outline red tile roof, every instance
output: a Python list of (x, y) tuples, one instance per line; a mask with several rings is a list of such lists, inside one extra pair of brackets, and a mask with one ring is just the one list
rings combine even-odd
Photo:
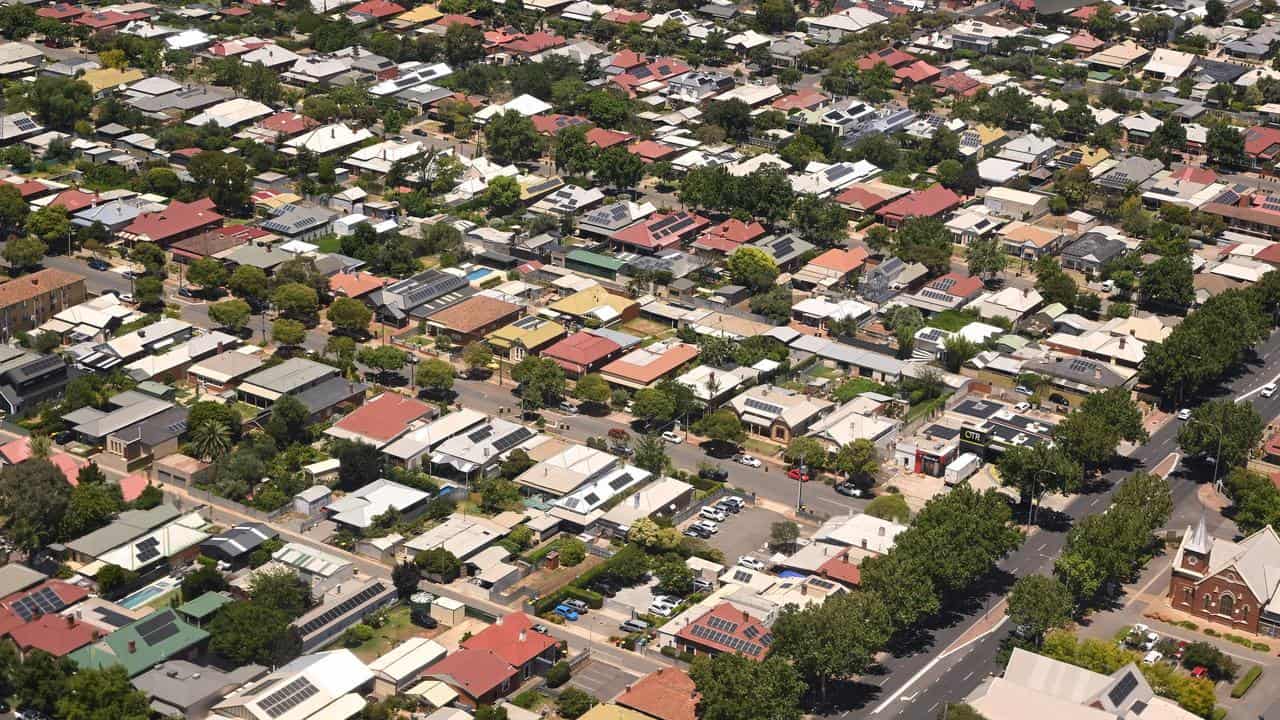
[(363, 437), (382, 442), (389, 442), (407, 430), (411, 422), (435, 413), (435, 408), (431, 405), (395, 392), (386, 392), (366, 402), (335, 423), (332, 427)]
[(118, 481), (124, 502), (131, 502), (137, 499), (150, 483), (149, 479), (145, 473), (134, 473)]
[(484, 295), (474, 295), (429, 316), (431, 323), (462, 334), (473, 334), (489, 326), (509, 319), (513, 320), (523, 311), (521, 306)]
[(458, 24), (467, 25), (473, 27), (483, 27), (483, 22), (477, 19), (465, 15), (455, 14), (446, 14), (438, 20), (436, 24), (446, 28), (453, 25)]
[(860, 570), (859, 565), (849, 562), (846, 552), (826, 560), (818, 569), (818, 574), (826, 578), (840, 582), (846, 586), (855, 587), (860, 584)]
[(635, 136), (629, 133), (603, 129), (598, 127), (587, 131), (586, 136), (586, 140), (588, 144), (594, 145), (600, 149), (605, 149), (632, 140)]
[(643, 65), (648, 60), (645, 56), (629, 49), (624, 49), (612, 57), (608, 64), (609, 66), (627, 70)]
[[(60, 470), (71, 486), (77, 486), (79, 471), (89, 463), (64, 452), (54, 450), (47, 460)], [(31, 459), (30, 437), (22, 437), (0, 446), (0, 455), (6, 463), (16, 465)]]
[(487, 650), (496, 654), (511, 666), (518, 668), (522, 667), (557, 644), (555, 640), (549, 636), (532, 630), (534, 623), (528, 615), (522, 612), (515, 612), (507, 615), (461, 643), (461, 647), (470, 650)]
[(619, 705), (635, 710), (658, 720), (696, 720), (696, 709), (701, 696), (689, 675), (678, 668), (664, 667), (632, 684), (615, 702)]
[(642, 140), (632, 144), (627, 147), (627, 151), (638, 156), (646, 162), (655, 162), (670, 156), (679, 151), (679, 148), (652, 140)]
[(933, 66), (927, 62), (921, 60), (913, 63), (905, 67), (898, 68), (895, 73), (895, 78), (901, 82), (922, 83), (931, 81), (937, 78), (941, 72), (937, 67)]
[(52, 6), (40, 8), (35, 12), (38, 16), (63, 21), (77, 18), (85, 12), (81, 7), (67, 3), (58, 3)]
[(495, 653), (489, 650), (473, 650), (463, 648), (449, 655), (427, 668), (425, 675), (435, 678), (441, 679), (454, 688), (462, 691), (474, 699), (482, 698), (499, 687), (505, 682), (515, 677), (517, 670)]
[(396, 3), (389, 0), (367, 0), (352, 7), (349, 12), (357, 14), (366, 15), (380, 19), (405, 12), (406, 8)]
[(50, 192), (54, 189), (49, 186), (36, 180), (28, 180), (28, 181), (13, 184), (18, 190), (21, 196), (25, 200), (29, 200), (37, 198)]
[(1099, 9), (1097, 5), (1093, 5), (1080, 8), (1069, 15), (1077, 20), (1087, 21), (1091, 20), (1097, 13)]
[(575, 372), (590, 367), (620, 350), (621, 346), (613, 341), (585, 331), (580, 331), (561, 340), (541, 351), (540, 355), (555, 361), (568, 371)]
[(983, 281), (977, 277), (962, 275), (952, 272), (930, 281), (925, 287), (935, 291), (944, 292), (953, 296), (962, 298), (974, 296), (984, 288)]
[(708, 219), (699, 215), (686, 212), (654, 215), (642, 222), (634, 224), (614, 233), (611, 238), (620, 243), (648, 250), (660, 250), (679, 245), (683, 239), (694, 235), (710, 223)]
[(286, 111), (274, 114), (259, 121), (256, 126), (272, 132), (290, 136), (298, 134), (319, 126), (319, 122), (309, 117), (296, 113)]
[(0, 284), (0, 308), (8, 308), (18, 303), (26, 301), (56, 289), (65, 288), (84, 281), (83, 276), (54, 268), (46, 268), (41, 270)]
[(833, 248), (814, 258), (810, 263), (816, 266), (837, 271), (843, 273), (850, 273), (858, 269), (863, 265), (869, 254), (865, 248), (859, 247), (850, 249)]
[(1244, 132), (1245, 153), (1251, 156), (1267, 159), (1273, 158), (1280, 150), (1280, 129), (1258, 125), (1250, 128)]
[(250, 14), (252, 11), (248, 8), (237, 6), (225, 8), (220, 11), (222, 15), (234, 17), (242, 17)]
[(1189, 165), (1172, 172), (1171, 177), (1176, 180), (1181, 180), (1204, 184), (1210, 184), (1216, 182), (1218, 177), (1216, 172), (1209, 168), (1192, 166)]
[(358, 298), (391, 282), (389, 278), (381, 277), (368, 272), (359, 271), (350, 273), (340, 272), (331, 277), (329, 282), (331, 290), (334, 294), (351, 298)]
[(803, 89), (775, 100), (772, 104), (772, 108), (785, 111), (813, 108), (827, 101), (830, 97), (816, 90), (810, 88)]
[(99, 630), (94, 626), (69, 616), (52, 614), (43, 616), (14, 630), (9, 634), (17, 646), (25, 652), (36, 649), (44, 651), (55, 657), (62, 657), (99, 639)]
[(142, 13), (122, 13), (112, 10), (91, 13), (85, 13), (77, 17), (72, 23), (82, 25), (97, 29), (103, 29), (126, 24), (134, 20), (145, 19), (146, 15)]
[(539, 31), (525, 35), (519, 35), (501, 45), (502, 49), (519, 54), (528, 55), (534, 54), (565, 45), (566, 39), (556, 34), (543, 31)]
[(933, 87), (941, 91), (964, 96), (970, 96), (975, 94), (984, 86), (977, 80), (963, 73), (956, 72), (933, 83)]
[(153, 242), (162, 243), (199, 229), (222, 224), (224, 218), (214, 210), (215, 205), (211, 199), (206, 198), (190, 203), (174, 200), (162, 211), (140, 215), (123, 232), (136, 237), (145, 237)]
[(959, 195), (940, 184), (936, 184), (926, 189), (915, 192), (893, 201), (878, 210), (876, 214), (888, 218), (905, 219), (911, 217), (933, 217), (959, 206), (961, 199)]
[(762, 660), (767, 653), (772, 637), (768, 628), (758, 619), (728, 602), (724, 602), (680, 630), (676, 636), (688, 643), (720, 652), (735, 653), (751, 659)]
[(555, 135), (561, 130), (571, 126), (590, 124), (590, 121), (583, 117), (552, 113), (535, 115), (530, 118), (536, 130), (540, 133), (546, 135)]
[(1096, 51), (1104, 45), (1106, 42), (1094, 36), (1087, 31), (1079, 31), (1064, 43), (1075, 48), (1079, 51), (1091, 53)]
[[(613, 375), (640, 385), (649, 385), (698, 356), (698, 346), (685, 343), (673, 343), (664, 348), (659, 345), (652, 345), (646, 348), (632, 352), (604, 366), (601, 372)], [(640, 358), (644, 358), (647, 362), (636, 362)]]
[(99, 199), (98, 193), (90, 193), (74, 188), (65, 190), (57, 195), (49, 204), (65, 207), (69, 213), (73, 213), (77, 211), (95, 204)]
[(622, 9), (616, 9), (602, 16), (605, 21), (622, 24), (637, 23), (642, 23), (650, 19), (652, 15), (646, 12), (634, 12)]
[(730, 218), (709, 228), (702, 233), (697, 242), (710, 247), (706, 242), (719, 240), (734, 244), (734, 249), (739, 245), (757, 239), (765, 234), (765, 228), (758, 222), (746, 223), (735, 218)]
[(869, 54), (859, 59), (857, 65), (859, 70), (870, 70), (882, 62), (891, 68), (896, 68), (907, 65), (917, 60), (916, 56), (892, 47), (888, 47)]

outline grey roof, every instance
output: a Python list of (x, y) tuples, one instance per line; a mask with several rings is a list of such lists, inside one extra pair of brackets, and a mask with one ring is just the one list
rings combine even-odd
[(1234, 82), (1252, 68), (1236, 63), (1209, 60), (1204, 58), (1198, 58), (1195, 67), (1194, 74), (1210, 78), (1214, 82)]
[(111, 434), (159, 414), (173, 407), (173, 403), (155, 398), (145, 397), (133, 403), (126, 405), (87, 422), (76, 425), (74, 431), (87, 437), (101, 439)]
[(183, 660), (167, 660), (132, 679), (132, 685), (152, 699), (153, 708), (159, 705), (159, 712), (163, 715), (183, 715), (190, 708), (211, 705), (239, 687), (266, 674), (267, 668), (251, 664), (227, 672), (208, 666), (199, 665)]
[(584, 331), (589, 334), (609, 340), (618, 345), (622, 349), (627, 349), (639, 344), (643, 339), (626, 333), (606, 328), (599, 328)]
[(260, 523), (244, 523), (233, 527), (216, 536), (207, 539), (202, 546), (218, 549), (228, 557), (238, 557), (255, 549), (267, 540), (275, 537), (279, 534), (267, 525)]
[(67, 543), (67, 547), (73, 551), (87, 556), (94, 557), (127, 543), (179, 517), (181, 513), (177, 507), (166, 503), (147, 510), (130, 510), (120, 513), (116, 520), (106, 526)]
[(764, 251), (780, 265), (789, 262), (814, 249), (814, 245), (801, 239), (797, 236), (791, 233), (780, 236), (769, 236), (755, 241), (749, 244)]
[(322, 412), (347, 399), (365, 392), (370, 386), (364, 383), (350, 381), (338, 375), (294, 395), (312, 414)]
[(1085, 259), (1091, 257), (1098, 262), (1102, 263), (1114, 258), (1124, 252), (1127, 247), (1122, 241), (1109, 238), (1097, 232), (1087, 232), (1065, 247), (1062, 252), (1063, 257)]
[(1126, 378), (1113, 371), (1106, 363), (1081, 357), (1055, 358), (1050, 364), (1037, 366), (1036, 372), (1091, 387), (1111, 388), (1121, 386), (1126, 382)]
[(301, 386), (338, 374), (338, 370), (332, 366), (316, 362), (303, 358), (292, 358), (280, 364), (251, 375), (243, 381), (247, 384), (252, 384), (273, 392), (284, 393), (290, 392)]
[(231, 93), (221, 89), (205, 86), (198, 86), (185, 88), (157, 96), (137, 97), (126, 102), (142, 112), (162, 112), (168, 110), (196, 110), (219, 103), (232, 97)]
[(173, 406), (140, 422), (112, 433), (113, 436), (127, 442), (140, 441), (144, 446), (152, 447), (177, 437), (186, 431), (188, 412), (187, 407)]
[(292, 237), (326, 225), (336, 217), (337, 213), (323, 208), (311, 206), (290, 205), (282, 206), (273, 217), (261, 223), (260, 228), (288, 237)]
[(0, 597), (4, 597), (30, 587), (44, 580), (47, 575), (16, 562), (10, 562), (0, 568)]
[(470, 286), (466, 278), (453, 275), (435, 270), (429, 270), (372, 291), (369, 295), (370, 300), (383, 312), (398, 318), (406, 318), (411, 311), (450, 293), (462, 292)]
[(1122, 160), (1114, 167), (1102, 175), (1097, 181), (1101, 185), (1116, 189), (1125, 189), (1131, 184), (1139, 184), (1149, 179), (1163, 168), (1164, 164), (1158, 160), (1136, 156), (1132, 156)]
[(245, 243), (236, 247), (224, 256), (226, 260), (235, 264), (256, 267), (265, 271), (269, 271), (286, 262), (295, 258), (294, 254), (280, 250), (275, 246), (262, 247), (251, 243)]

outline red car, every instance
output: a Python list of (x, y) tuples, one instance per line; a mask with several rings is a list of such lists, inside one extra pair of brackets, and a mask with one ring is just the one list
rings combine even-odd
[(1201, 666), (1197, 666), (1192, 670), (1190, 674), (1192, 678), (1204, 678), (1207, 674), (1207, 668)]
[(793, 468), (788, 473), (788, 478), (802, 482), (807, 482), (811, 479), (809, 474), (799, 468)]

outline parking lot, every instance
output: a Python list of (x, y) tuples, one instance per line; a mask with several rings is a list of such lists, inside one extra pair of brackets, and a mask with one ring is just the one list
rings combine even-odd
[(787, 520), (784, 516), (772, 511), (756, 507), (748, 507), (735, 515), (731, 515), (720, 526), (719, 532), (708, 540), (709, 544), (719, 549), (724, 553), (725, 563), (732, 566), (741, 555), (751, 555), (763, 561), (770, 555), (767, 547), (772, 523)]
[(569, 684), (583, 690), (603, 702), (610, 700), (623, 692), (628, 685), (638, 680), (640, 676), (628, 672), (612, 665), (596, 660), (589, 660), (574, 671)]

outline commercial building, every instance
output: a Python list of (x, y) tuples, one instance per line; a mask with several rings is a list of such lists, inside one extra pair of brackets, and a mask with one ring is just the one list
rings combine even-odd
[(20, 333), (31, 331), (49, 320), (59, 312), (86, 301), (85, 278), (76, 274), (52, 268), (47, 268), (0, 284), (0, 341), (8, 342)]

